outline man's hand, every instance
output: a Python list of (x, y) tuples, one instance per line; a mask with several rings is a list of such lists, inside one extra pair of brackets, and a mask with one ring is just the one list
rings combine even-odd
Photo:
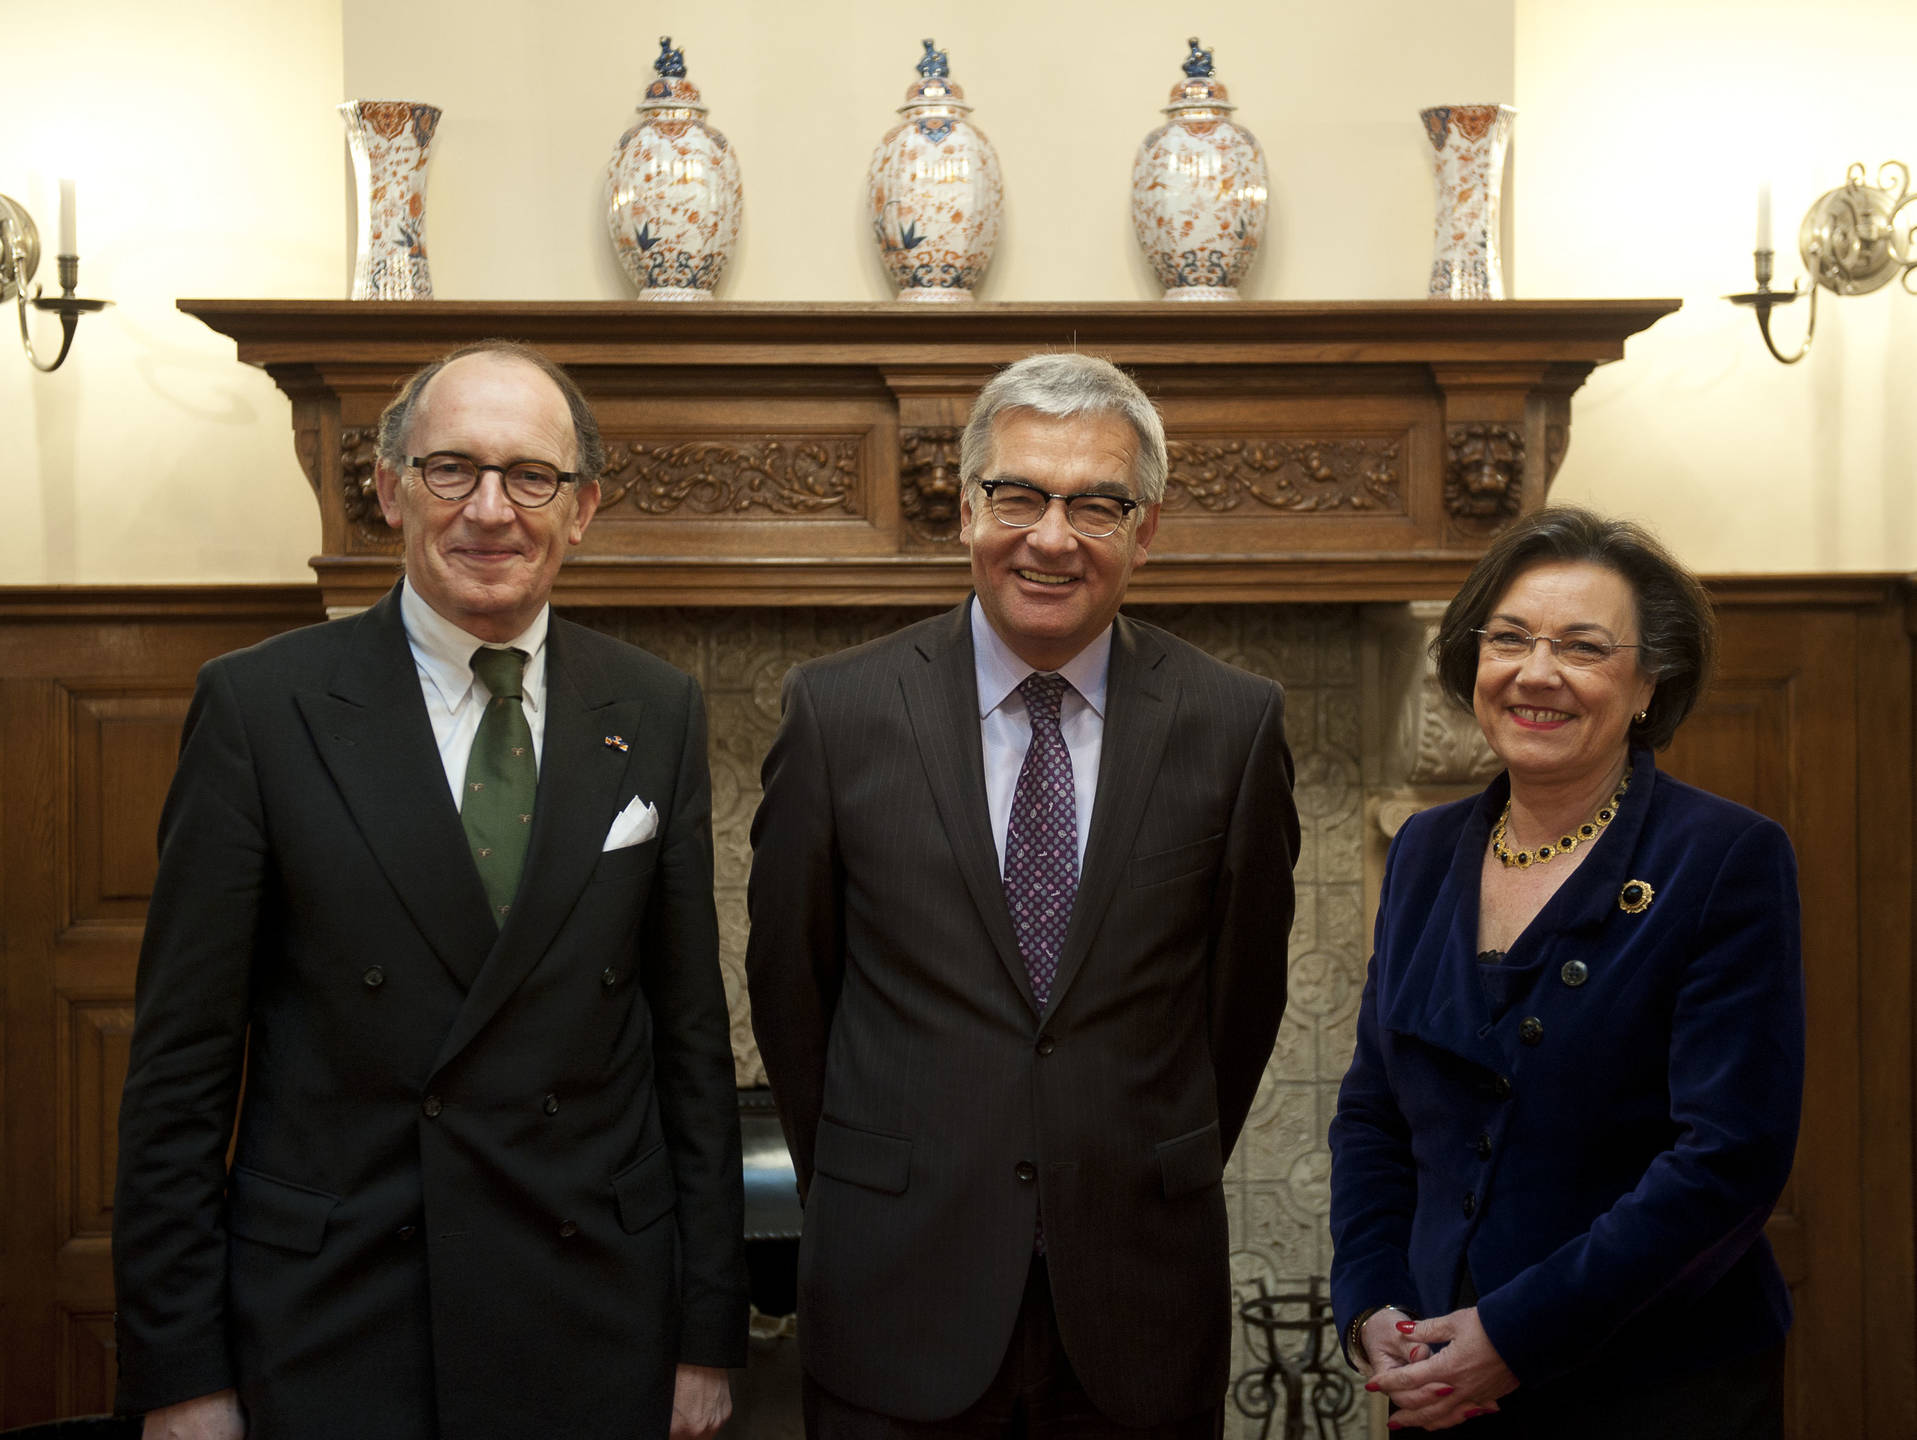
[(152, 1411), (145, 1416), (141, 1440), (245, 1440), (246, 1422), (235, 1391), (227, 1389)]
[(675, 1373), (673, 1408), (670, 1430), (671, 1440), (701, 1440), (714, 1434), (731, 1416), (728, 1373), (722, 1368), (680, 1364)]

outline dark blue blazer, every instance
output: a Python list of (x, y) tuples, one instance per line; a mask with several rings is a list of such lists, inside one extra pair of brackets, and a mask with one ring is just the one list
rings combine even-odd
[[(1467, 1273), (1487, 1335), (1522, 1385), (1535, 1385), (1590, 1363), (1629, 1363), (1634, 1379), (1693, 1371), (1778, 1344), (1790, 1324), (1790, 1298), (1762, 1230), (1793, 1163), (1805, 1060), (1801, 938), (1794, 854), (1781, 827), (1761, 815), (1657, 773), (1649, 751), (1636, 750), (1632, 782), (1617, 819), (1508, 952), (1513, 1001), (1496, 1019), (1475, 960), (1481, 868), (1490, 830), (1509, 795), (1505, 776), (1480, 795), (1415, 815), (1392, 844), (1354, 1050), (1332, 1126), (1332, 1292), (1341, 1330), (1359, 1310), (1391, 1303), (1427, 1316), (1453, 1310)], [(1629, 914), (1620, 895), (1634, 880), (1651, 888), (1649, 906)]]

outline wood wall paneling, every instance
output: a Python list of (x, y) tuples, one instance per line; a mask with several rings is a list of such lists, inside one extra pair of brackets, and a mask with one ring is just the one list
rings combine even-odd
[(0, 1426), (110, 1409), (114, 1374), (110, 1234), (118, 1103), (126, 1069), (137, 952), (154, 871), (157, 821), (197, 669), (206, 659), (322, 617), (313, 587), (185, 587), (177, 589), (0, 590), (0, 948), (5, 1005), (0, 1018)]

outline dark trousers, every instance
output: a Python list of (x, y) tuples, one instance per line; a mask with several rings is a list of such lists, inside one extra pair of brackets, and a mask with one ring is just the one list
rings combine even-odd
[(824, 1390), (807, 1374), (804, 1379), (804, 1418), (808, 1440), (980, 1440), (984, 1437), (1045, 1437), (1049, 1440), (1218, 1440), (1222, 1433), (1223, 1400), (1212, 1410), (1164, 1425), (1143, 1428), (1120, 1425), (1103, 1415), (1084, 1394), (1059, 1338), (1045, 1260), (1035, 1256), (1006, 1357), (984, 1394), (968, 1409), (949, 1419), (930, 1422), (907, 1421), (858, 1407)]
[(1524, 1387), (1499, 1400), (1500, 1412), (1469, 1421), (1452, 1433), (1464, 1440), (1676, 1440), (1782, 1440), (1784, 1349), (1779, 1346), (1699, 1373), (1636, 1384), (1626, 1375), (1594, 1376), (1588, 1369), (1527, 1391)]

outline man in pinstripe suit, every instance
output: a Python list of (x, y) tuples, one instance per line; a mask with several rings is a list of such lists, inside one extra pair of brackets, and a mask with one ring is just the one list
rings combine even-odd
[(806, 1208), (800, 1265), (800, 1334), (812, 1434), (861, 1437), (1038, 1433), (1211, 1436), (1221, 1427), (1231, 1328), (1223, 1167), (1249, 1111), (1282, 1014), (1297, 827), (1280, 689), (1117, 612), (1132, 570), (1148, 557), (1168, 469), (1161, 420), (1136, 384), (1102, 359), (1040, 354), (1006, 369), (982, 390), (962, 440), (962, 522), (976, 593), (954, 611), (791, 672), (755, 826), (748, 967), (755, 1031), (778, 1100)]

